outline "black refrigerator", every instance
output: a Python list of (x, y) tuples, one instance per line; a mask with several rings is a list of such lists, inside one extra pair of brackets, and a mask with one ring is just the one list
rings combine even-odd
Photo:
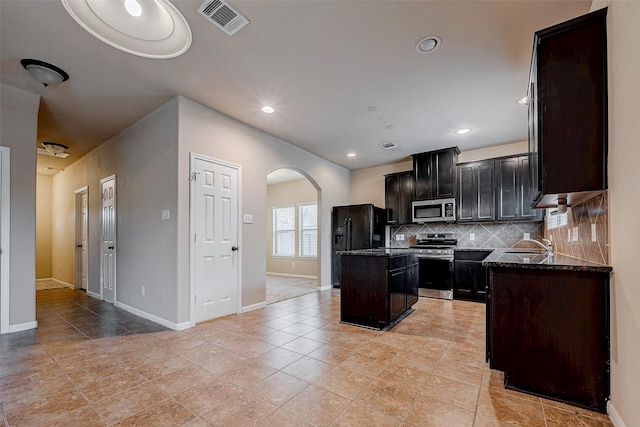
[(339, 206), (333, 207), (332, 214), (332, 284), (335, 288), (340, 286), (341, 270), (341, 256), (336, 252), (350, 250), (376, 248), (385, 246), (386, 211), (371, 204), (361, 204), (359, 205)]

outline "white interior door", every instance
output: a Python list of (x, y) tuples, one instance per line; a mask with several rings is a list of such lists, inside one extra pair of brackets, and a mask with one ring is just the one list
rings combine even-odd
[(116, 284), (116, 177), (114, 175), (101, 180), (101, 286), (101, 298), (112, 303), (115, 301)]
[(194, 286), (195, 321), (199, 322), (235, 313), (238, 309), (238, 277), (239, 273), (238, 220), (238, 193), (239, 189), (238, 180), (239, 172), (237, 168), (205, 159), (194, 157), (192, 161), (191, 201), (194, 263), (192, 263)]
[(0, 333), (5, 333), (9, 332), (9, 281), (10, 277), (9, 273), (10, 247), (10, 229), (9, 225), (10, 221), (10, 175), (9, 171), (10, 165), (10, 148), (0, 146)]
[(76, 288), (80, 289), (87, 290), (88, 264), (88, 190), (85, 188), (76, 191), (76, 277)]

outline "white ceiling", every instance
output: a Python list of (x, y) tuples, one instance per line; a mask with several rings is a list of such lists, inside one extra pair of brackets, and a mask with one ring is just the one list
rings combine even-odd
[[(591, 1), (233, 1), (229, 3), (252, 22), (230, 38), (196, 12), (202, 1), (173, 0), (192, 28), (193, 42), (188, 52), (176, 58), (161, 60), (137, 57), (104, 44), (84, 30), (70, 17), (59, 0), (0, 1), (1, 82), (42, 95), (37, 141), (49, 140), (67, 144), (72, 155), (67, 160), (38, 155), (39, 173), (47, 173), (42, 167), (63, 168), (176, 95), (180, 94), (352, 170), (402, 160), (411, 154), (456, 145), (463, 151), (527, 139), (527, 111), (515, 101), (526, 94), (533, 32), (588, 12)], [(23, 58), (34, 58), (55, 64), (70, 73), (70, 80), (55, 88), (43, 88), (28, 75), (18, 62)], [(426, 35), (440, 36), (443, 45), (433, 53), (420, 56), (415, 49), (416, 42)], [(263, 104), (273, 105), (277, 112), (268, 116), (259, 110)], [(384, 151), (379, 144), (393, 140), (399, 148)], [(462, 137), (454, 134), (455, 129), (470, 127), (474, 131)], [(345, 157), (348, 152), (357, 152), (357, 157)]]

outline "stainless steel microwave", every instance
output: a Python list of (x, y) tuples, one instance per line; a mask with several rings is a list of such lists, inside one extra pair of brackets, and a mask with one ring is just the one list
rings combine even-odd
[(448, 222), (455, 221), (455, 198), (447, 198), (443, 199), (440, 199), (417, 201), (412, 202), (412, 220), (414, 223), (437, 222)]

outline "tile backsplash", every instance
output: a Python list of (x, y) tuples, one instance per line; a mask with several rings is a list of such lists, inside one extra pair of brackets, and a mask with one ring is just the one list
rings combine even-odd
[[(568, 208), (567, 225), (551, 230), (545, 230), (545, 235), (552, 237), (554, 248), (556, 252), (593, 262), (603, 264), (609, 264), (608, 216), (608, 195), (606, 191), (588, 200), (579, 205)], [(592, 242), (592, 224), (595, 224), (595, 232), (596, 242)], [(573, 238), (573, 228), (577, 228), (577, 242)]]
[[(458, 240), (458, 248), (479, 248), (486, 249), (509, 248), (537, 248), (538, 246), (530, 242), (524, 241), (524, 233), (529, 233), (531, 239), (540, 240), (543, 236), (544, 227), (542, 222), (497, 222), (495, 223), (466, 223), (458, 224), (436, 223), (390, 226), (389, 247), (406, 247), (416, 244), (416, 235), (426, 233), (454, 233)], [(397, 240), (398, 235), (404, 235), (404, 240)]]

